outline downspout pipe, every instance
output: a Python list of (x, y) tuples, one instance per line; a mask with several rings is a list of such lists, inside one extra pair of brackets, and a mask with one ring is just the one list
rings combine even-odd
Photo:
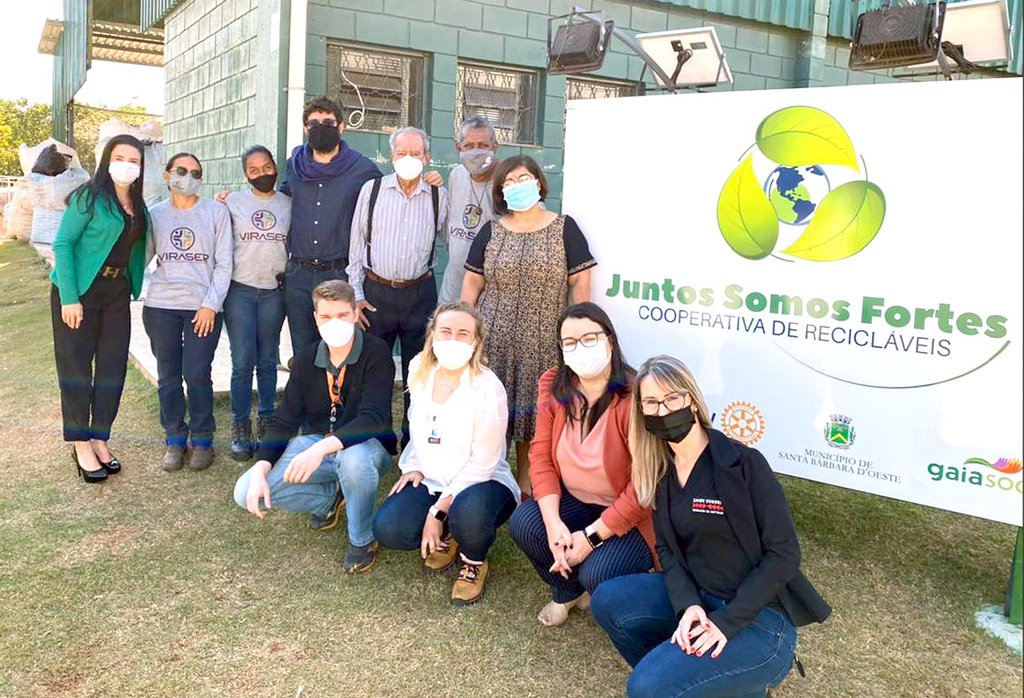
[(289, 155), (295, 148), (303, 143), (304, 136), (302, 120), (302, 112), (305, 100), (306, 47), (307, 43), (308, 0), (290, 0), (289, 25), (288, 62), (286, 92), (287, 96), (286, 119), (286, 148)]

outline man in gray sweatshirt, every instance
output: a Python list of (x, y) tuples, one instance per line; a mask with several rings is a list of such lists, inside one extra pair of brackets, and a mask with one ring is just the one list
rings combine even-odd
[[(157, 363), (161, 423), (165, 431), (167, 448), (163, 463), (164, 470), (176, 470), (182, 467), (190, 433), (193, 452), (189, 465), (191, 469), (204, 469), (213, 462), (212, 446), (215, 429), (211, 369), (222, 326), (221, 311), (231, 281), (233, 238), (229, 211), (223, 204), (196, 196), (202, 172), (198, 160), (190, 155), (179, 155), (169, 161), (165, 175), (171, 190), (171, 198), (151, 208), (153, 231), (149, 241), (149, 251), (157, 260), (144, 301), (143, 320)], [(182, 384), (183, 379), (188, 389), (187, 406)], [(184, 422), (187, 407), (191, 422)]]

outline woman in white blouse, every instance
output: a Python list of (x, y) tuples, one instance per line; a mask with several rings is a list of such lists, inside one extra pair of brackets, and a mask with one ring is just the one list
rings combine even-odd
[(485, 366), (483, 322), (476, 310), (463, 301), (441, 304), (428, 325), (423, 351), (409, 364), (410, 442), (398, 460), (402, 474), (377, 514), (372, 528), (381, 547), (402, 550), (419, 550), (429, 573), (448, 570), (461, 558), (462, 566), (450, 596), (453, 605), (468, 605), (482, 599), (488, 570), (486, 556), (500, 526), (512, 515), (521, 493), (506, 459), (507, 395), (501, 381)]

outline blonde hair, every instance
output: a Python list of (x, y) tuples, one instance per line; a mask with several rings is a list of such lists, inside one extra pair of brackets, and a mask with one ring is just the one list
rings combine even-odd
[(691, 395), (691, 407), (704, 430), (711, 428), (710, 412), (703, 395), (692, 373), (680, 360), (665, 354), (648, 359), (639, 369), (633, 384), (633, 406), (630, 426), (629, 445), (632, 461), (631, 479), (641, 506), (654, 508), (655, 492), (673, 457), (668, 443), (648, 432), (645, 426), (641, 403), (641, 382), (649, 376), (667, 391)]
[(409, 376), (408, 387), (425, 386), (433, 369), (437, 366), (438, 362), (433, 352), (433, 336), (440, 316), (448, 312), (461, 312), (470, 315), (474, 320), (476, 332), (474, 352), (468, 364), (471, 376), (480, 375), (487, 363), (483, 352), (485, 333), (483, 320), (476, 308), (463, 301), (459, 300), (443, 304), (437, 308), (431, 317), (427, 325), (423, 348), (418, 356), (419, 362), (416, 372)]

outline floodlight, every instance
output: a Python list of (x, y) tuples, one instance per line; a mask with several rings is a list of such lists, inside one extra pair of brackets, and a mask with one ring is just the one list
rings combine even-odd
[[(548, 37), (549, 53), (548, 74), (572, 74), (597, 70), (602, 66), (614, 28), (613, 22), (603, 20), (603, 13), (573, 13), (569, 15), (548, 19)], [(552, 31), (554, 23), (566, 19), (567, 23), (557, 27), (553, 38)]]
[[(989, 67), (1006, 65), (1013, 59), (1009, 19), (1006, 0), (969, 0), (959, 3), (949, 4), (946, 9), (941, 36), (943, 48), (948, 44), (957, 48), (966, 60), (975, 65)], [(908, 67), (908, 71), (915, 73), (940, 71), (940, 64), (936, 61)]]
[(946, 9), (945, 1), (925, 4), (897, 7), (887, 4), (880, 9), (859, 14), (853, 36), (849, 64), (850, 70), (868, 70), (898, 67), (924, 63), (937, 59), (939, 55), (943, 23)]
[(715, 28), (710, 26), (665, 31), (636, 35), (636, 41), (661, 69), (664, 75), (654, 72), (659, 87), (670, 89), (708, 87), (721, 83), (732, 83), (733, 79)]
[[(604, 11), (588, 11), (576, 5), (570, 14), (549, 19), (548, 28), (549, 74), (577, 74), (601, 68), (610, 41), (613, 36), (628, 46), (644, 63), (644, 71), (651, 69), (659, 87), (675, 93), (678, 88), (715, 85), (720, 82), (733, 82), (714, 28), (705, 27), (688, 30), (678, 30), (633, 36), (614, 26), (614, 22), (606, 19)], [(657, 57), (650, 55), (649, 50), (657, 52)]]

